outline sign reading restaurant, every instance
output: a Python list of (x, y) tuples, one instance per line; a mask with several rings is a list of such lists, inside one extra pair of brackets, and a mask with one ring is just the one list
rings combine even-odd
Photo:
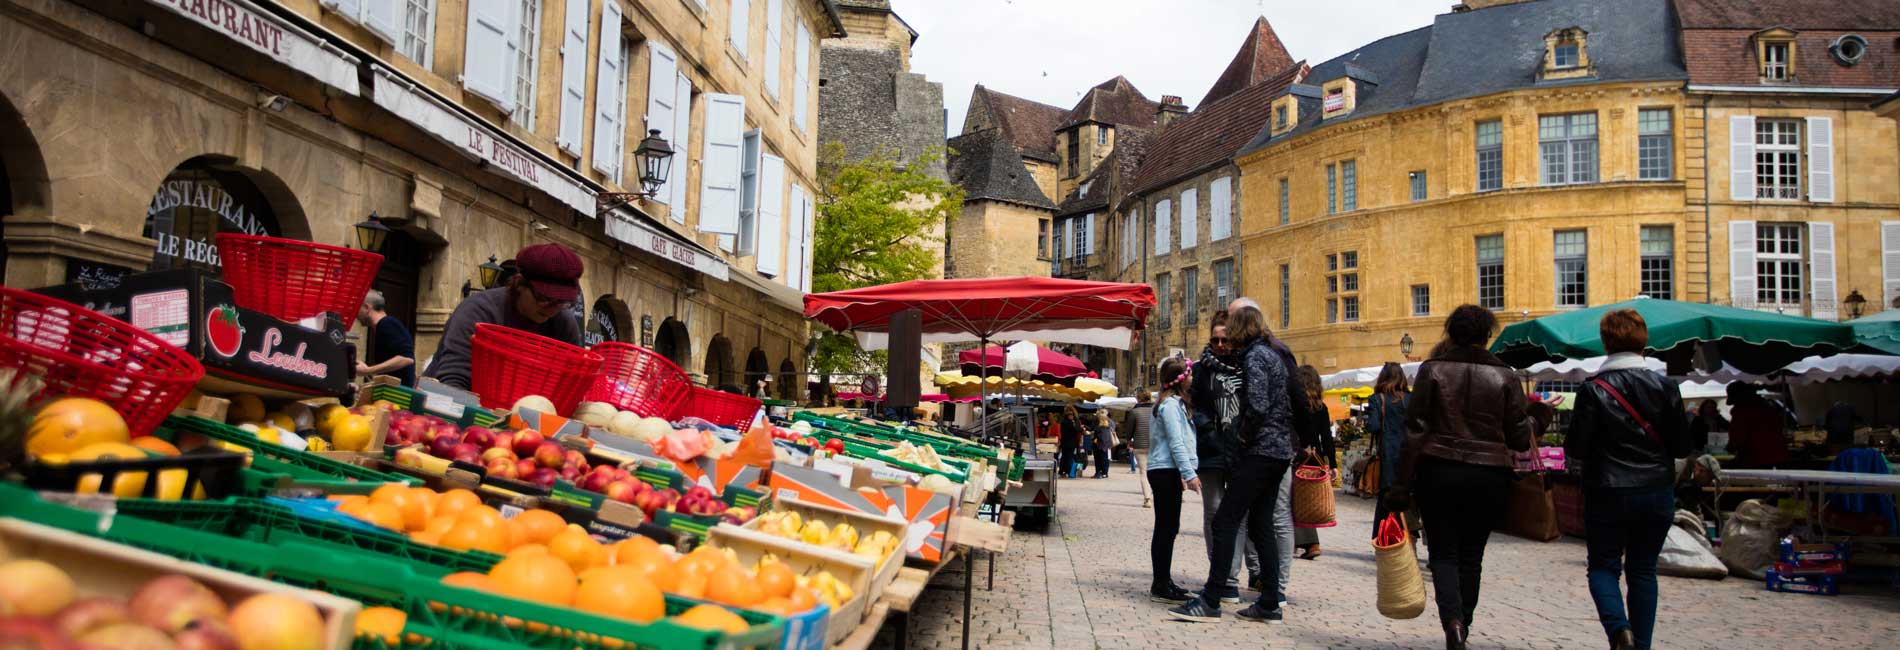
[(230, 38), (281, 63), (351, 95), (359, 95), (360, 87), (357, 75), (358, 60), (318, 37), (269, 15), (247, 0), (148, 0), (159, 6)]
[(162, 270), (186, 266), (213, 269), (221, 267), (213, 237), (217, 232), (234, 232), (253, 235), (278, 235), (279, 231), (274, 216), (253, 188), (236, 173), (220, 172), (196, 163), (188, 163), (176, 170), (160, 185), (148, 207), (144, 236), (156, 241), (150, 270)]

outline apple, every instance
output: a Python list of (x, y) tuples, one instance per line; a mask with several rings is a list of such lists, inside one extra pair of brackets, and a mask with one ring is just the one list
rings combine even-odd
[(539, 464), (546, 468), (557, 469), (563, 465), (565, 458), (565, 451), (559, 444), (551, 441), (542, 441), (531, 455)]
[(444, 436), (452, 436), (461, 437), (461, 430), (454, 424), (438, 419), (433, 419), (429, 426), (429, 431), (428, 436), (432, 439)]
[(592, 492), (605, 493), (605, 488), (614, 481), (611, 472), (594, 471), (580, 477), (576, 484), (578, 488)]
[(406, 444), (420, 442), (424, 442), (427, 429), (427, 423), (420, 417), (404, 411), (397, 411), (392, 414), (390, 426), (392, 430), (400, 432)]
[(519, 458), (532, 458), (546, 438), (539, 432), (533, 429), (523, 429), (515, 433), (512, 440), (512, 448)]
[(497, 432), (493, 435), (493, 439), (490, 446), (496, 448), (513, 450), (513, 444), (515, 437), (514, 432)]
[(574, 465), (581, 468), (584, 472), (589, 470), (591, 464), (583, 453), (577, 450), (568, 449), (564, 449), (563, 458), (563, 463)]
[(77, 636), (76, 640), (88, 647), (110, 648), (114, 650), (175, 650), (176, 646), (166, 633), (150, 626), (133, 623), (117, 623), (92, 630), (85, 634)]
[(650, 516), (662, 506), (661, 502), (662, 498), (658, 491), (640, 491), (634, 495), (632, 504)]
[(474, 464), (481, 464), (482, 449), (476, 445), (466, 442), (462, 442), (453, 448), (449, 457), (451, 460)]
[(129, 599), (129, 609), (133, 620), (171, 633), (181, 630), (193, 621), (203, 618), (222, 620), (228, 615), (228, 607), (215, 592), (191, 577), (175, 574), (167, 574), (147, 582)]
[(463, 431), (462, 435), (464, 442), (474, 444), (483, 449), (487, 449), (494, 446), (494, 435), (493, 431), (485, 427), (477, 426), (471, 426)]
[(528, 481), (536, 485), (543, 487), (551, 487), (560, 477), (558, 471), (551, 468), (543, 467), (536, 469), (534, 473), (527, 477)]
[(239, 646), (230, 630), (220, 621), (206, 619), (196, 621), (186, 630), (176, 633), (173, 638), (178, 650), (239, 650)]
[(503, 458), (489, 460), (485, 465), (488, 476), (511, 479), (518, 479), (517, 464), (515, 460)]
[(608, 484), (602, 493), (608, 498), (623, 503), (631, 503), (635, 495), (634, 489), (630, 483), (621, 481), (616, 481)]
[(660, 491), (660, 495), (662, 498), (665, 506), (672, 506), (678, 503), (681, 497), (680, 493), (676, 489), (668, 488)]
[(540, 466), (531, 458), (524, 458), (516, 460), (516, 478), (523, 480), (527, 480)]
[(76, 637), (94, 629), (117, 623), (132, 621), (132, 614), (125, 604), (114, 598), (97, 596), (80, 599), (62, 608), (52, 619), (54, 625), (64, 634)]
[(614, 478), (617, 480), (628, 480), (633, 479), (632, 473), (621, 467), (612, 467), (614, 474)]
[(480, 458), (485, 463), (498, 459), (506, 459), (512, 464), (516, 457), (514, 453), (511, 449), (499, 447), (487, 448), (482, 452)]
[(429, 440), (430, 455), (440, 458), (453, 458), (456, 447), (463, 443), (458, 435), (438, 435)]
[(566, 480), (571, 482), (579, 478), (582, 474), (581, 468), (571, 465), (564, 465), (557, 471), (562, 480)]
[(696, 501), (714, 496), (709, 488), (702, 485), (693, 485), (687, 492), (685, 496), (691, 497)]
[(630, 477), (616, 478), (615, 481), (623, 481), (628, 483), (632, 486), (636, 493), (645, 493), (654, 491), (653, 487), (644, 481)]

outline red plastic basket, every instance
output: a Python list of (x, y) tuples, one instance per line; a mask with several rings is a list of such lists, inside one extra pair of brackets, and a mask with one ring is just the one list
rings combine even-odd
[(183, 399), (204, 374), (203, 365), (184, 350), (126, 322), (59, 300), (22, 290), (0, 287), (0, 367), (22, 369), (22, 375), (40, 375), (46, 385), (35, 397), (90, 397), (112, 405), (124, 418), (133, 436), (150, 434)]
[(594, 384), (603, 362), (601, 355), (572, 345), (532, 333), (494, 324), (480, 323), (471, 339), (472, 348), (470, 374), (471, 390), (479, 396), (483, 407), (508, 410), (522, 397), (538, 395), (549, 398), (561, 415), (570, 415), (581, 399)]
[(761, 400), (741, 395), (699, 387), (693, 387), (690, 396), (678, 413), (678, 417), (694, 416), (718, 425), (743, 431), (748, 428), (763, 405)]
[(296, 321), (329, 312), (346, 321), (354, 316), (372, 284), (383, 259), (381, 255), (364, 251), (297, 240), (232, 233), (217, 233), (216, 242), (225, 282), (233, 288), (235, 301), (241, 306), (287, 321)]
[(585, 398), (589, 401), (609, 403), (619, 409), (633, 412), (644, 417), (669, 417), (685, 402), (693, 386), (687, 374), (671, 361), (649, 349), (621, 342), (604, 342), (591, 347), (592, 351), (603, 356), (602, 370)]

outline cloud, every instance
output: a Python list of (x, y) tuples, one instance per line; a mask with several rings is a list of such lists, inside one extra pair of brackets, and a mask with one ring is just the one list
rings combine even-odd
[(1435, 14), (1448, 12), (1453, 0), (1329, 0), (1323, 3), (1259, 0), (892, 0), (893, 9), (920, 34), (913, 50), (912, 70), (943, 84), (951, 134), (959, 133), (972, 89), (978, 82), (989, 88), (1065, 108), (1073, 106), (1088, 87), (1122, 74), (1151, 99), (1177, 94), (1190, 103), (1198, 101), (1236, 53), (1255, 18), (1265, 15), (1294, 58), (1315, 64), (1382, 37), (1427, 25)]

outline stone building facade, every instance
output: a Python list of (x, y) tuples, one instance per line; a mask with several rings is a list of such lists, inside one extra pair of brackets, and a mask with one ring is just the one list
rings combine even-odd
[[(556, 240), (580, 252), (588, 267), (582, 282), (591, 337), (649, 344), (710, 385), (776, 379), (775, 392), (798, 391), (807, 327), (800, 315), (815, 172), (819, 41), (844, 35), (832, 3), (815, 0), (433, 0), (391, 4), (322, 0), (228, 0), (218, 3), (9, 0), (0, 3), (0, 129), (6, 284), (29, 287), (179, 264), (215, 265), (206, 243), (213, 231), (239, 229), (333, 244), (353, 243), (352, 225), (373, 215), (395, 231), (377, 284), (417, 334), (417, 355), (426, 359), (478, 265), (532, 243)], [(675, 150), (671, 179), (654, 196), (621, 206), (608, 193), (641, 191), (633, 153), (648, 129), (660, 130)]]

